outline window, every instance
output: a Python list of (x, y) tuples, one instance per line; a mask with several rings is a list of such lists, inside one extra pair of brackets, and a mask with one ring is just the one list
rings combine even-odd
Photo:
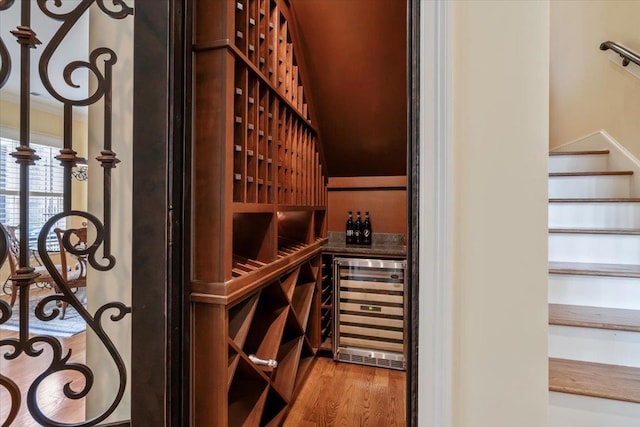
[[(31, 143), (31, 147), (40, 158), (35, 165), (29, 168), (30, 193), (29, 214), (29, 247), (36, 249), (38, 236), (43, 225), (52, 216), (63, 210), (63, 168), (55, 158), (59, 151), (56, 147)], [(7, 226), (14, 226), (19, 224), (20, 207), (19, 200), (20, 166), (10, 154), (14, 152), (19, 143), (13, 139), (0, 138), (0, 222)], [(58, 243), (55, 235), (52, 231), (47, 239), (47, 249), (52, 250), (57, 250)], [(64, 228), (64, 220), (60, 225)]]

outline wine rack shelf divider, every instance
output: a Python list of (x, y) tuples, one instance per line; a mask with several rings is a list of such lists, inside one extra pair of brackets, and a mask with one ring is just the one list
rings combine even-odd
[(281, 424), (321, 345), (322, 323), (322, 246), (327, 243), (326, 178), (322, 150), (310, 113), (289, 20), (288, 2), (280, 0), (194, 0), (192, 53), (193, 63), (193, 162), (190, 301), (191, 305), (191, 413), (193, 426), (277, 426)]

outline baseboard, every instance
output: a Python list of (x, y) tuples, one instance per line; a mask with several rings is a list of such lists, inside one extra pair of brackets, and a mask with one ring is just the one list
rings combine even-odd
[(575, 151), (605, 149), (609, 149), (609, 170), (630, 170), (634, 172), (631, 185), (631, 197), (640, 197), (640, 161), (616, 140), (604, 130), (601, 130), (591, 134), (554, 148), (550, 151)]

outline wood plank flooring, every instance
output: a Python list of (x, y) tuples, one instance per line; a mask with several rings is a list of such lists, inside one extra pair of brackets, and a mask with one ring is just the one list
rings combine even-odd
[[(74, 400), (66, 398), (62, 391), (64, 384), (71, 382), (72, 389), (78, 391), (84, 386), (84, 380), (81, 375), (73, 371), (66, 371), (49, 376), (39, 387), (37, 397), (40, 408), (45, 415), (57, 421), (66, 423), (79, 422), (85, 420), (85, 406), (84, 399)], [(21, 404), (17, 419), (10, 425), (18, 427), (36, 427), (40, 425), (30, 415), (26, 404), (28, 388), (35, 378), (47, 369), (51, 361), (51, 350), (49, 345), (39, 345), (45, 351), (37, 357), (30, 357), (24, 354), (13, 360), (8, 360), (3, 356), (12, 349), (7, 346), (0, 347), (0, 372), (15, 382), (19, 386), (21, 393)], [(86, 333), (83, 332), (72, 337), (60, 339), (63, 349), (63, 355), (67, 355), (68, 349), (72, 350), (70, 362), (85, 363)], [(11, 397), (6, 389), (0, 386), (0, 425), (2, 425), (8, 416), (11, 406)], [(0, 340), (17, 337), (17, 332), (0, 330)], [(8, 300), (7, 296), (3, 295), (1, 299)], [(50, 291), (42, 291), (49, 295)]]
[[(405, 414), (406, 372), (346, 363), (338, 363), (329, 358), (317, 357), (283, 425), (288, 427), (343, 426), (406, 427)], [(84, 420), (84, 400), (74, 401), (66, 398), (59, 392), (64, 384), (71, 381), (71, 387), (78, 391), (83, 385), (82, 378), (73, 372), (64, 372), (51, 377), (41, 386), (38, 394), (39, 404), (44, 413), (57, 421), (70, 423)], [(45, 349), (45, 354), (35, 358), (22, 355), (14, 360), (6, 360), (3, 356), (10, 348), (3, 347), (0, 351), (0, 371), (18, 384), (23, 395), (19, 414), (12, 426), (26, 427), (39, 426), (29, 414), (26, 404), (28, 387), (39, 374), (49, 366), (51, 350)], [(65, 350), (72, 349), (71, 361), (84, 363), (85, 357), (85, 332), (72, 337), (60, 340)], [(6, 419), (10, 408), (10, 394), (0, 386), (0, 425)], [(0, 339), (15, 337), (17, 333), (0, 330)]]
[(345, 426), (394, 427), (406, 426), (405, 417), (406, 372), (353, 364), (336, 362), (328, 358), (318, 357), (307, 379), (294, 403), (283, 425), (285, 427)]
[[(67, 382), (71, 382), (72, 389), (80, 390), (84, 384), (84, 378), (79, 374), (72, 371), (66, 371), (51, 376), (42, 383), (37, 393), (40, 409), (48, 416), (57, 421), (70, 422), (76, 422), (84, 420), (84, 400), (75, 401), (66, 398), (62, 392), (62, 388)], [(4, 355), (10, 348), (1, 348), (0, 359), (0, 372), (17, 383), (20, 388), (22, 401), (18, 416), (12, 425), (23, 427), (40, 426), (30, 416), (26, 403), (28, 388), (35, 378), (48, 368), (51, 358), (51, 351), (49, 345), (41, 345), (45, 352), (37, 357), (30, 357), (23, 354), (14, 360), (5, 360)], [(66, 339), (60, 339), (63, 346), (63, 355), (72, 348), (71, 362), (79, 362), (84, 363), (85, 355), (85, 332)], [(0, 420), (4, 421), (8, 415), (11, 403), (9, 393), (4, 389), (0, 387)], [(0, 339), (15, 337), (18, 333), (1, 330)]]

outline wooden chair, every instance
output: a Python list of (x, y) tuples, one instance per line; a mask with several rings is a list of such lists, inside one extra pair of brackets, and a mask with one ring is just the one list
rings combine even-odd
[[(9, 237), (9, 251), (8, 258), (10, 270), (10, 276), (8, 280), (15, 275), (19, 267), (20, 251), (20, 243), (16, 235), (17, 227), (13, 226), (5, 226), (0, 223)], [(40, 274), (34, 281), (35, 284), (42, 283), (49, 285), (53, 284), (53, 279), (47, 270), (44, 266), (35, 266), (35, 272)], [(18, 291), (18, 286), (13, 282), (11, 282), (11, 297), (10, 304), (13, 308), (17, 297)]]
[[(62, 277), (69, 288), (81, 288), (86, 287), (86, 275), (87, 271), (86, 258), (82, 257), (78, 257), (67, 252), (63, 241), (63, 237), (67, 232), (70, 236), (69, 241), (74, 248), (81, 249), (85, 248), (87, 244), (87, 227), (64, 230), (56, 227), (54, 231), (58, 239), (60, 249), (61, 269), (60, 269)], [(67, 306), (67, 302), (62, 302), (61, 308), (62, 312), (60, 318), (64, 319)], [(70, 260), (75, 264), (71, 266)]]

